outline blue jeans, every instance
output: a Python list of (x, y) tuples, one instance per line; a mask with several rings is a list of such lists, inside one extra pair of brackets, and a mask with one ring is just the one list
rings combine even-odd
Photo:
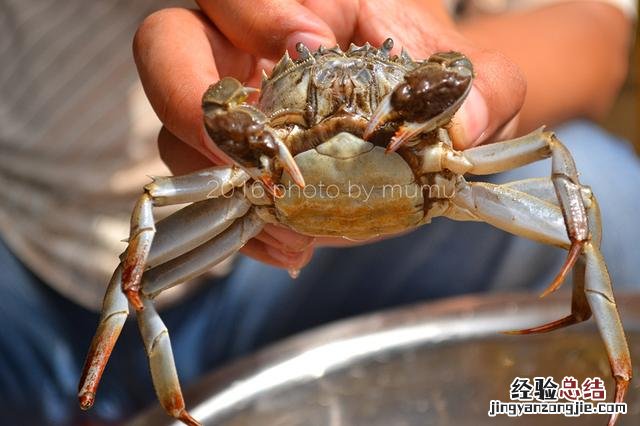
[[(239, 259), (232, 274), (207, 286), (179, 305), (161, 312), (170, 332), (182, 384), (187, 386), (203, 374), (234, 358), (289, 335), (330, 321), (393, 306), (469, 293), (512, 290), (538, 290), (544, 287), (557, 271), (565, 256), (562, 251), (514, 237), (485, 224), (436, 219), (433, 223), (407, 235), (361, 247), (319, 250), (297, 280), (292, 281), (285, 272), (245, 258)], [(61, 297), (32, 274), (0, 241), (0, 414), (5, 425), (60, 425), (79, 424), (86, 416), (111, 422), (131, 415), (155, 400), (143, 347), (134, 322), (127, 322), (104, 376), (95, 407), (87, 414), (81, 413), (76, 402), (77, 383), (86, 352), (99, 317)], [(640, 289), (635, 267), (640, 255), (640, 227), (636, 216), (640, 210), (640, 162), (630, 147), (587, 122), (573, 122), (559, 129), (557, 133), (573, 152), (584, 183), (592, 186), (601, 203), (604, 229), (603, 249), (616, 289)], [(498, 183), (534, 176), (548, 176), (551, 169), (547, 161), (489, 178)]]

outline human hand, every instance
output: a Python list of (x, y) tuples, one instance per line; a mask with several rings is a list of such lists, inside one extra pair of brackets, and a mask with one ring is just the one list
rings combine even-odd
[[(134, 41), (134, 56), (145, 91), (153, 107), (163, 124), (159, 137), (159, 145), (162, 157), (174, 173), (183, 173), (225, 162), (219, 150), (209, 144), (202, 125), (201, 98), (208, 86), (223, 76), (232, 76), (250, 85), (259, 84), (261, 69), (271, 69), (273, 60), (279, 58), (286, 47), (294, 46), (296, 42), (302, 40), (313, 46), (334, 44), (335, 40), (327, 26), (308, 10), (294, 2), (275, 1), (265, 2), (238, 2), (237, 6), (229, 2), (214, 2), (200, 1), (204, 13), (182, 9), (167, 9), (153, 14), (141, 24)], [(311, 259), (314, 239), (274, 225), (267, 225), (262, 233), (245, 245), (242, 252), (264, 262), (292, 270), (299, 270)]]
[[(294, 0), (258, 1), (249, 6), (246, 2), (214, 2), (199, 1), (204, 14), (180, 9), (170, 9), (154, 14), (144, 22), (136, 36), (134, 50), (142, 81), (153, 106), (164, 124), (159, 140), (161, 153), (174, 172), (181, 173), (209, 165), (209, 161), (222, 164), (220, 152), (207, 144), (201, 123), (200, 97), (206, 88), (222, 76), (230, 75), (250, 85), (258, 85), (260, 70), (270, 69), (286, 48), (295, 56), (295, 44), (300, 41), (313, 48), (321, 44), (331, 46), (337, 42), (344, 47), (351, 42), (379, 45), (390, 35), (396, 42), (396, 46), (403, 46), (416, 58), (424, 58), (437, 51), (456, 50), (465, 53), (473, 61), (477, 76), (472, 91), (455, 119), (454, 143), (459, 150), (495, 137), (508, 137), (515, 128), (516, 116), (524, 98), (525, 84), (517, 67), (498, 53), (475, 47), (459, 33), (440, 1), (402, 2), (387, 0), (375, 2), (307, 0), (301, 3)], [(271, 264), (299, 270), (311, 257), (313, 239), (273, 226), (268, 226), (256, 240), (252, 240), (244, 249), (247, 254)], [(345, 244), (335, 239), (321, 239), (323, 244)], [(185, 150), (184, 141), (201, 154)]]

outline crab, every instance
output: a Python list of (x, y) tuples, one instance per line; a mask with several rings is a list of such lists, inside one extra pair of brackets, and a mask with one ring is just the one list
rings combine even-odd
[[(135, 309), (157, 395), (166, 413), (188, 425), (200, 425), (186, 410), (174, 362), (168, 332), (152, 302), (163, 291), (200, 275), (233, 254), (271, 222), (311, 236), (334, 236), (360, 240), (412, 230), (441, 215), (456, 220), (485, 222), (513, 234), (569, 250), (566, 262), (543, 296), (558, 289), (571, 269), (574, 273), (571, 314), (542, 326), (508, 332), (514, 334), (542, 333), (587, 320), (593, 313), (605, 345), (615, 383), (615, 402), (623, 402), (631, 376), (630, 355), (603, 256), (600, 251), (601, 225), (597, 201), (590, 189), (580, 183), (572, 156), (552, 132), (540, 129), (516, 139), (484, 145), (460, 151), (453, 148), (452, 119), (472, 87), (474, 72), (470, 59), (457, 52), (436, 53), (425, 60), (415, 61), (404, 51), (392, 56), (393, 41), (389, 38), (379, 47), (352, 45), (346, 52), (337, 47), (312, 51), (298, 43), (295, 61), (286, 52), (268, 77), (264, 72), (258, 103), (247, 101), (256, 91), (227, 76), (211, 86), (204, 95), (202, 104), (206, 134), (232, 161), (232, 165), (213, 167), (183, 176), (154, 178), (145, 188), (133, 210), (128, 246), (107, 288), (98, 328), (90, 347), (80, 383), (79, 400), (83, 410), (92, 406), (102, 373), (129, 312), (130, 303)], [(489, 175), (547, 158), (552, 159), (550, 176), (498, 185), (464, 180), (464, 175)], [(190, 204), (156, 224), (154, 206)], [(616, 422), (616, 414), (609, 419), (610, 426)]]

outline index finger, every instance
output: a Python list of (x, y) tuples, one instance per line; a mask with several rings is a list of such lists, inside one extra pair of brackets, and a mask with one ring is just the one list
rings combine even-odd
[(201, 8), (216, 24), (220, 30), (232, 43), (245, 51), (272, 59), (280, 58), (286, 48), (293, 54), (296, 42), (302, 42), (311, 48), (315, 48), (322, 44), (326, 46), (335, 44), (335, 38), (332, 31), (322, 19), (302, 4), (303, 0), (264, 0), (242, 1), (198, 0), (197, 2)]
[[(162, 10), (151, 15), (143, 21), (136, 34), (133, 45), (134, 57), (144, 89), (157, 115), (170, 132), (204, 154), (209, 156), (211, 147), (207, 145), (202, 122), (201, 98), (208, 86), (218, 80), (220, 75), (231, 75), (242, 81), (248, 78), (253, 64), (253, 58), (232, 46), (208, 21), (201, 13), (191, 10), (174, 8)], [(233, 61), (216, 61), (216, 58), (233, 58)]]

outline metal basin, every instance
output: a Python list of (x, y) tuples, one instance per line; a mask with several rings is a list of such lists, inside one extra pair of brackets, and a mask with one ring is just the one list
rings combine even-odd
[[(551, 376), (558, 383), (566, 376), (573, 376), (581, 382), (585, 377), (601, 377), (607, 384), (607, 401), (612, 400), (613, 382), (604, 348), (593, 321), (549, 334), (530, 336), (502, 336), (499, 331), (534, 326), (568, 314), (571, 301), (561, 295), (542, 301), (530, 295), (511, 295), (507, 296), (466, 297), (408, 307), (340, 322), (299, 335), (232, 364), (211, 374), (184, 393), (192, 414), (206, 425), (242, 426), (355, 425), (399, 426), (404, 425), (538, 425), (542, 423), (557, 425), (606, 425), (607, 415), (585, 415), (575, 418), (553, 415), (527, 415), (516, 418), (487, 416), (490, 400), (509, 401), (509, 386), (515, 377)], [(640, 295), (618, 296), (619, 305), (629, 340), (636, 376), (640, 358)], [(640, 425), (640, 383), (634, 381), (627, 396), (628, 414), (622, 416), (618, 425)], [(166, 416), (158, 406), (134, 420), (130, 425), (179, 425)]]

